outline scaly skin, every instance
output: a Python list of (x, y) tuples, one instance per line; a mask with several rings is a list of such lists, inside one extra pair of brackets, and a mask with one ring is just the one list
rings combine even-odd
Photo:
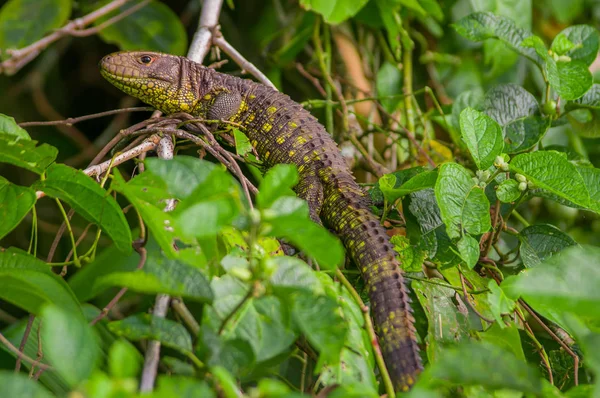
[(263, 162), (270, 166), (280, 163), (292, 163), (298, 166), (300, 181), (296, 189), (297, 194), (308, 202), (312, 219), (334, 230), (361, 271), (369, 293), (373, 317), (387, 367), (397, 391), (407, 391), (414, 383), (417, 375), (422, 369), (407, 289), (393, 249), (385, 230), (369, 209), (369, 199), (355, 181), (335, 143), (316, 118), (287, 96), (266, 86), (214, 71), (182, 57), (148, 52), (121, 52), (106, 56), (100, 63), (102, 75), (117, 87), (166, 113), (186, 112), (201, 118), (234, 121), (242, 126)]

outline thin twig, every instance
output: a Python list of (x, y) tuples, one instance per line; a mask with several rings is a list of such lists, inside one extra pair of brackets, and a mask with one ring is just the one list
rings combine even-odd
[(182, 319), (189, 329), (193, 336), (197, 336), (200, 331), (200, 326), (181, 298), (173, 298), (171, 301), (171, 306), (175, 311)]
[[(19, 352), (23, 353), (34, 321), (35, 319), (35, 315), (33, 314), (29, 314), (28, 320), (19, 348)], [(22, 357), (18, 356), (16, 362), (15, 369), (16, 374), (20, 371), (21, 363), (21, 358)]]
[(37, 121), (17, 123), (21, 127), (39, 126), (66, 125), (72, 125), (84, 121), (96, 118), (122, 113), (132, 112), (147, 111), (151, 111), (155, 110), (151, 107), (132, 107), (128, 108), (116, 109), (112, 110), (98, 113), (86, 115), (80, 117), (68, 118), (63, 120), (47, 121)]
[[(5, 336), (0, 333), (0, 342), (3, 344), (19, 358), (23, 361), (33, 364), (38, 360), (36, 360), (28, 356), (22, 352), (9, 341)], [(42, 369), (51, 369), (51, 366), (41, 363), (37, 365)]]
[(523, 299), (519, 299), (519, 303), (536, 321), (568, 354), (573, 358), (574, 362), (574, 384), (578, 386), (578, 376), (579, 360), (579, 356), (561, 339), (547, 326), (535, 312), (535, 311), (526, 304)]
[(554, 384), (553, 379), (553, 375), (551, 365), (549, 359), (545, 350), (543, 346), (537, 339), (530, 325), (528, 324), (520, 310), (517, 308), (515, 312), (521, 321), (524, 326), (526, 333), (531, 339), (536, 347), (539, 353), (543, 363), (547, 370), (549, 377), (550, 384)]
[(96, 34), (107, 27), (119, 21), (136, 12), (150, 3), (150, 0), (144, 0), (119, 14), (103, 22), (97, 26), (90, 28), (79, 30), (70, 30), (68, 33), (73, 36), (80, 37), (85, 37)]
[(241, 55), (234, 47), (229, 44), (221, 34), (219, 30), (215, 29), (215, 33), (213, 39), (213, 44), (217, 46), (233, 59), (237, 64), (241, 66), (243, 70), (249, 73), (256, 78), (262, 83), (276, 90), (277, 90), (276, 86), (255, 66)]
[(461, 282), (462, 289), (465, 300), (474, 313), (483, 320), (491, 324), (493, 324), (495, 321), (484, 316), (476, 309), (473, 303), (471, 303), (465, 282), (465, 279), (462, 272), (459, 269), (459, 274)]

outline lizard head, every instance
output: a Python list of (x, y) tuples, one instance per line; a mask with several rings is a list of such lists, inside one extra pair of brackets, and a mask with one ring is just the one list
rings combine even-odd
[(185, 112), (192, 111), (197, 101), (197, 93), (194, 92), (192, 83), (188, 80), (184, 63), (188, 61), (181, 57), (160, 53), (131, 51), (133, 52), (118, 52), (107, 55), (100, 62), (101, 75), (119, 89), (166, 113)]

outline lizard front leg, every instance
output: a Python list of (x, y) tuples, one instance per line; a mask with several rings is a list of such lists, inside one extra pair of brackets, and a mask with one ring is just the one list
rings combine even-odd
[[(205, 109), (203, 110), (207, 120), (218, 121), (229, 120), (238, 113), (242, 102), (242, 98), (240, 94), (236, 92), (220, 91), (207, 94), (203, 97), (202, 101), (198, 106)], [(221, 123), (213, 122), (208, 127), (210, 131), (215, 131)]]

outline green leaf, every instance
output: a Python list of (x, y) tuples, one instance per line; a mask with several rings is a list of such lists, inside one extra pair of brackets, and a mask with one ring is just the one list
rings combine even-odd
[(242, 132), (238, 129), (234, 128), (233, 131), (235, 142), (236, 151), (237, 155), (244, 157), (247, 154), (251, 152), (253, 148), (247, 136)]
[[(122, 50), (130, 51), (143, 49), (153, 51), (158, 51), (178, 55), (184, 55), (187, 47), (187, 37), (185, 29), (177, 15), (166, 4), (152, 0), (151, 2), (127, 17), (101, 30), (98, 34), (105, 42), (115, 44)], [(127, 2), (112, 13), (95, 21), (95, 27), (118, 14), (121, 14), (142, 1), (137, 0), (132, 2)]]
[(461, 257), (470, 270), (476, 265), (479, 258), (480, 254), (479, 242), (475, 239), (469, 235), (463, 235), (457, 243), (457, 247), (459, 251)]
[(541, 65), (541, 60), (534, 50), (521, 45), (524, 39), (532, 35), (532, 33), (524, 29), (517, 27), (511, 19), (499, 16), (489, 12), (476, 12), (465, 17), (456, 22), (453, 26), (459, 34), (473, 41), (481, 41), (492, 38), (500, 40), (522, 55)]
[(233, 335), (248, 342), (252, 348), (257, 362), (265, 361), (275, 357), (288, 350), (298, 336), (291, 329), (287, 312), (287, 309), (278, 298), (271, 296), (265, 296), (257, 299), (253, 299), (249, 305), (245, 307), (235, 327)]
[(41, 329), (44, 353), (44, 357), (72, 388), (85, 380), (92, 374), (98, 364), (100, 356), (100, 348), (98, 340), (93, 330), (84, 319), (54, 305), (44, 307), (41, 315), (43, 327)]
[(468, 342), (445, 350), (440, 356), (439, 360), (434, 363), (430, 370), (431, 376), (441, 382), (449, 382), (459, 386), (480, 385), (492, 390), (505, 389), (510, 389), (534, 394), (538, 394), (541, 390), (540, 377), (536, 370), (510, 353), (492, 344), (483, 342)]
[(600, 84), (593, 84), (591, 88), (581, 97), (567, 104), (566, 107), (567, 110), (581, 108), (585, 108), (597, 110), (600, 110)]
[(505, 144), (504, 151), (510, 154), (524, 151), (531, 148), (536, 145), (546, 132), (550, 125), (550, 120), (542, 117), (540, 109), (535, 97), (528, 92), (523, 87), (513, 84), (502, 84), (494, 87), (487, 92), (484, 99), (483, 111), (502, 126)]
[(564, 55), (576, 45), (569, 40), (565, 34), (561, 31), (554, 39), (551, 45), (551, 50), (555, 53), (559, 55)]
[(150, 173), (143, 173), (136, 176), (126, 183), (117, 170), (113, 170), (113, 180), (111, 187), (116, 191), (123, 194), (139, 213), (141, 217), (145, 222), (152, 235), (165, 253), (172, 258), (176, 257), (178, 254), (174, 248), (175, 241), (180, 238), (180, 231), (172, 215), (164, 211), (166, 201), (172, 197), (167, 192), (167, 188), (165, 183)]
[(284, 299), (291, 293), (301, 289), (318, 294), (322, 294), (324, 290), (314, 271), (304, 262), (298, 258), (286, 256), (277, 256), (266, 259), (267, 263), (266, 267), (269, 269), (275, 269), (269, 280), (274, 292)]
[(138, 341), (146, 339), (159, 341), (165, 346), (176, 350), (184, 354), (192, 354), (192, 341), (190, 336), (184, 326), (176, 322), (166, 319), (153, 316), (149, 314), (138, 314), (126, 318), (120, 321), (115, 321), (108, 323), (108, 329), (112, 332), (133, 341)]
[(507, 297), (503, 289), (493, 280), (489, 280), (488, 287), (490, 292), (487, 296), (491, 311), (498, 324), (501, 328), (505, 327), (504, 322), (502, 318), (502, 314), (506, 314), (510, 313), (514, 310), (515, 306), (515, 301)]
[(298, 184), (298, 174), (295, 165), (285, 164), (278, 164), (270, 169), (266, 174), (259, 188), (259, 192), (256, 199), (259, 208), (265, 209), (273, 205), (274, 202), (278, 199), (285, 196), (295, 196), (292, 188)]
[(342, 262), (344, 257), (344, 250), (339, 240), (327, 230), (311, 221), (308, 215), (308, 206), (304, 200), (288, 196), (277, 199), (270, 208), (263, 211), (263, 235), (284, 238), (309, 256), (313, 258), (323, 267), (330, 269), (334, 268)]
[(518, 188), (519, 184), (516, 180), (512, 179), (508, 179), (501, 182), (498, 186), (496, 193), (498, 199), (502, 202), (507, 203), (511, 203), (517, 200), (520, 196), (521, 192)]
[(219, 387), (221, 392), (223, 392), (224, 398), (242, 398), (244, 394), (240, 390), (234, 377), (230, 374), (228, 370), (221, 366), (214, 366), (211, 368), (211, 372), (215, 379), (216, 383)]
[(49, 196), (60, 199), (66, 202), (79, 214), (87, 220), (97, 225), (110, 236), (119, 250), (125, 253), (131, 252), (131, 246), (132, 238), (129, 226), (120, 207), (114, 198), (91, 178), (81, 171), (62, 164), (54, 164), (47, 169), (45, 180), (40, 181), (34, 185), (35, 189), (41, 190)]
[(456, 293), (453, 289), (433, 284), (414, 281), (411, 285), (419, 301), (425, 312), (427, 319), (427, 329), (429, 344), (427, 348), (428, 352), (428, 356), (437, 358), (441, 353), (445, 351), (445, 346), (469, 338), (469, 325), (466, 313), (459, 311), (453, 300)]
[(520, 336), (518, 327), (512, 323), (509, 327), (500, 323), (496, 323), (483, 332), (478, 333), (482, 340), (495, 345), (505, 350), (514, 354), (516, 358), (522, 361), (526, 360)]
[(396, 251), (398, 260), (403, 271), (408, 272), (421, 272), (423, 263), (426, 257), (426, 253), (418, 247), (414, 247), (410, 244), (410, 240), (406, 237), (401, 235), (395, 235), (391, 237), (390, 241), (394, 246), (394, 250)]
[(567, 160), (564, 156), (557, 152), (553, 151), (539, 151), (535, 152), (518, 155), (511, 160), (510, 165), (511, 171), (523, 175), (537, 187), (541, 188), (569, 201), (587, 208), (590, 203), (590, 199), (589, 194), (583, 179), (574, 165)]
[[(404, 170), (391, 174), (387, 174), (381, 177), (378, 182), (378, 186), (389, 203), (393, 203), (399, 198), (421, 190), (434, 187), (438, 176), (437, 171), (425, 171), (421, 172), (422, 168), (420, 167), (415, 167), (415, 168)], [(406, 179), (402, 177), (409, 177), (404, 172), (415, 174), (411, 171), (418, 171), (414, 169), (418, 169), (419, 174), (413, 176)], [(402, 173), (402, 176), (398, 175)], [(405, 182), (401, 182), (403, 179)]]
[(435, 188), (435, 196), (441, 212), (441, 216), (446, 226), (446, 230), (450, 238), (460, 238), (464, 231), (472, 235), (479, 235), (485, 233), (491, 228), (491, 224), (489, 211), (490, 205), (483, 189), (476, 185), (468, 171), (461, 165), (454, 163), (446, 163), (441, 166)]
[[(403, 101), (402, 95), (402, 74), (398, 68), (388, 62), (384, 62), (377, 72), (376, 83), (377, 93), (381, 100), (381, 104), (388, 113), (393, 113), (397, 108), (399, 104)], [(384, 98), (382, 97), (397, 96), (396, 98)]]
[(527, 227), (520, 232), (518, 237), (521, 243), (520, 253), (523, 264), (527, 267), (533, 267), (538, 265), (547, 258), (570, 246), (576, 245), (576, 242), (569, 236), (553, 225), (542, 224), (540, 225), (532, 225)]
[(240, 212), (242, 205), (242, 194), (239, 185), (228, 172), (221, 168), (215, 168), (207, 177), (192, 193), (186, 200), (181, 201), (173, 212), (177, 225), (184, 236), (202, 238), (214, 236), (226, 226), (230, 225)]
[(308, 292), (299, 291), (293, 302), (292, 315), (295, 322), (311, 344), (319, 351), (320, 357), (317, 365), (317, 369), (325, 363), (331, 365), (339, 363), (340, 359), (340, 354), (345, 342), (348, 327), (346, 323), (340, 315), (338, 306), (334, 299), (328, 296), (317, 296)]
[(30, 379), (23, 373), (14, 373), (13, 371), (3, 370), (0, 373), (0, 396), (5, 397), (16, 397), (39, 398), (51, 398), (55, 397), (43, 387), (41, 383), (35, 381)]
[[(96, 287), (96, 283), (90, 283), (90, 281), (96, 282), (104, 276), (113, 272), (132, 271), (136, 269), (140, 260), (140, 256), (137, 252), (133, 252), (127, 255), (123, 255), (113, 244), (102, 251), (97, 253), (93, 261), (87, 264), (71, 276), (68, 281), (69, 285), (80, 302), (86, 302), (97, 296), (102, 291)], [(150, 237), (146, 247), (150, 246), (154, 240)]]
[(0, 113), (0, 134), (5, 135), (12, 135), (20, 139), (29, 140), (31, 139), (27, 131), (20, 127), (16, 122), (14, 118)]
[[(573, 25), (563, 30), (555, 39), (555, 41), (560, 40), (559, 37), (565, 36), (574, 45), (565, 54), (573, 60), (579, 60), (588, 66), (595, 60), (600, 46), (600, 37), (597, 29), (588, 25)], [(552, 47), (554, 50), (554, 41)]]
[(600, 169), (591, 167), (577, 167), (577, 169), (582, 178), (590, 196), (590, 203), (589, 208), (597, 213), (600, 213)]
[(357, 14), (360, 10), (369, 0), (300, 0), (300, 5), (307, 10), (312, 10), (322, 15), (325, 20), (328, 24), (338, 24)]
[(67, 20), (71, 13), (71, 0), (9, 0), (0, 10), (0, 49), (15, 49), (22, 48), (40, 39), (47, 33), (62, 26)]
[(52, 303), (71, 313), (82, 315), (81, 308), (74, 294), (62, 278), (52, 272), (47, 264), (19, 249), (11, 248), (0, 252), (0, 291), (0, 298), (9, 302), (34, 314), (39, 314), (44, 305)]
[(37, 141), (21, 139), (19, 136), (11, 134), (2, 134), (0, 131), (0, 162), (7, 163), (23, 168), (41, 175), (44, 171), (56, 158), (58, 151), (55, 147), (45, 144), (36, 147)]
[(408, 208), (409, 212), (405, 212), (405, 218), (407, 222), (407, 233), (412, 242), (416, 242), (420, 248), (426, 251), (428, 256), (433, 259), (443, 268), (456, 266), (462, 261), (458, 254), (458, 250), (452, 242), (446, 232), (446, 227), (443, 223), (439, 208), (437, 204), (434, 190), (430, 188), (409, 195), (403, 204), (403, 208)]
[(108, 366), (112, 377), (121, 379), (126, 378), (136, 378), (143, 362), (143, 357), (133, 344), (123, 339), (119, 340), (116, 340), (110, 347), (108, 355)]
[(465, 108), (460, 115), (460, 125), (462, 137), (466, 144), (479, 170), (486, 170), (493, 164), (496, 157), (502, 153), (504, 145), (502, 130), (498, 123), (485, 114), (472, 108)]
[[(487, 1), (476, 0), (469, 2), (474, 12), (491, 12), (495, 15), (509, 19), (513, 21), (515, 26), (527, 30), (531, 30), (532, 22), (532, 4), (531, 0), (527, 0), (514, 2), (493, 0)], [(508, 71), (514, 70), (513, 66), (519, 58), (518, 54), (514, 51), (505, 42), (498, 40), (486, 40), (483, 44), (484, 62), (491, 67), (486, 72), (486, 77), (495, 78)]]
[(152, 157), (145, 160), (145, 164), (147, 168), (147, 172), (150, 172), (164, 183), (167, 191), (175, 198), (182, 200), (188, 198), (198, 186), (204, 182), (215, 168), (215, 164), (210, 162), (189, 156), (183, 155), (179, 155), (170, 160)]
[(208, 352), (206, 361), (210, 367), (221, 366), (226, 369), (234, 375), (240, 377), (250, 372), (253, 364), (255, 363), (255, 358), (253, 349), (249, 342), (243, 339), (235, 338), (229, 339), (223, 338), (204, 326), (200, 332), (203, 341), (203, 345)]
[(552, 87), (563, 100), (572, 100), (582, 97), (592, 86), (593, 82), (593, 78), (586, 64), (582, 61), (578, 60), (564, 61), (556, 61), (552, 58), (547, 58), (545, 66), (549, 82)]
[(3, 220), (0, 224), (0, 240), (16, 227), (29, 212), (36, 202), (36, 196), (35, 191), (29, 188), (13, 184), (0, 175), (0, 219)]
[(147, 259), (142, 269), (131, 272), (114, 272), (99, 278), (95, 281), (93, 287), (100, 290), (111, 286), (126, 287), (135, 291), (150, 294), (156, 294), (160, 293), (183, 297), (197, 302), (212, 302), (213, 294), (205, 277), (199, 268), (189, 265), (178, 259), (170, 259), (156, 246), (150, 246), (147, 251)]
[(546, 259), (535, 267), (527, 269), (515, 277), (507, 278), (502, 284), (503, 290), (512, 297), (521, 296), (535, 309), (549, 308), (555, 311), (571, 313), (585, 317), (600, 317), (600, 266), (600, 249), (588, 246), (583, 247), (575, 246), (566, 249)]

